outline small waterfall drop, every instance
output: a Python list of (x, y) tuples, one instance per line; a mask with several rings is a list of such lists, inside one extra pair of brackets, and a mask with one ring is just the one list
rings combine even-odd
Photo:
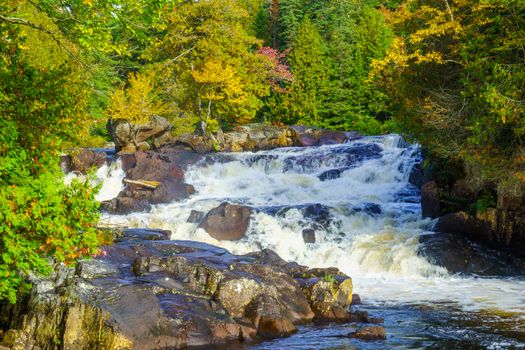
[[(91, 186), (101, 186), (99, 191), (95, 197), (96, 200), (101, 202), (115, 198), (124, 189), (124, 185), (123, 181), (125, 177), (125, 172), (123, 171), (120, 158), (116, 161), (105, 164), (97, 170), (94, 177), (91, 181)], [(87, 176), (76, 172), (69, 172), (64, 178), (64, 182), (67, 186), (75, 179), (85, 180)]]
[[(450, 275), (445, 268), (434, 265), (418, 253), (419, 237), (424, 234), (431, 234), (432, 220), (421, 218), (419, 190), (409, 183), (411, 168), (421, 158), (419, 146), (407, 144), (399, 135), (366, 137), (346, 144), (303, 148), (288, 148), (254, 153), (218, 154), (187, 169), (185, 182), (195, 186), (197, 193), (185, 201), (155, 206), (149, 213), (136, 213), (124, 216), (105, 214), (104, 222), (132, 227), (145, 227), (169, 229), (173, 232), (172, 238), (201, 241), (224, 247), (234, 253), (242, 254), (266, 248), (272, 249), (284, 259), (313, 267), (337, 267), (352, 277), (357, 293), (370, 302), (433, 304), (437, 302), (458, 305), (465, 310), (483, 310), (496, 309), (525, 315), (525, 281), (511, 278), (482, 278)], [(236, 242), (215, 240), (195, 224), (186, 222), (192, 210), (206, 212), (226, 201), (253, 207), (250, 226), (246, 237)], [(315, 243), (304, 243), (302, 232), (308, 229), (315, 231)], [(106, 177), (106, 183), (122, 181), (120, 172)], [(106, 198), (119, 192), (112, 192), (115, 186), (108, 184)]]

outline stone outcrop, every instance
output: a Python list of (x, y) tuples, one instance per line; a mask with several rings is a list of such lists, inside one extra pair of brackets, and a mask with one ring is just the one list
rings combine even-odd
[(296, 327), (315, 318), (321, 321), (348, 320), (352, 293), (351, 279), (335, 269), (312, 269), (282, 260), (274, 252), (267, 250), (242, 256), (233, 255), (223, 249), (197, 242), (161, 240), (171, 235), (166, 231), (133, 229), (120, 232), (115, 237), (117, 243), (102, 248), (103, 253), (91, 260), (81, 261), (75, 270), (64, 268), (50, 278), (43, 279), (33, 278), (33, 289), (24, 301), (16, 305), (0, 304), (0, 345), (16, 349), (53, 349), (57, 347), (69, 349), (143, 349), (207, 347), (290, 335), (296, 331)]
[(245, 236), (247, 230), (250, 222), (251, 208), (244, 206), (234, 205), (227, 203), (222, 203), (221, 205), (209, 211), (203, 219), (199, 226), (199, 227), (203, 229), (212, 237), (218, 240), (238, 240)]
[(290, 128), (294, 130), (299, 140), (301, 146), (307, 147), (308, 146), (314, 146), (336, 144), (340, 144), (351, 141), (359, 139), (363, 136), (356, 132), (345, 132), (333, 131), (311, 127), (301, 126), (293, 126)]
[(519, 257), (525, 257), (525, 199), (521, 197), (510, 197), (499, 193), (494, 204), (482, 199), (483, 207), (479, 207), (478, 202), (480, 198), (479, 192), (474, 192), (466, 184), (466, 180), (462, 179), (457, 181), (451, 186), (443, 188), (435, 181), (428, 182), (423, 185), (421, 195), (422, 212), (424, 216), (438, 219), (434, 229), (437, 232), (455, 234), (460, 235), (491, 248), (512, 252)]
[(185, 146), (199, 153), (204, 153), (217, 151), (228, 152), (256, 151), (265, 150), (281, 147), (300, 147), (335, 144), (340, 144), (361, 138), (362, 136), (354, 132), (337, 132), (303, 126), (284, 127), (262, 124), (249, 124), (240, 126), (229, 132), (223, 133), (219, 133), (213, 138), (196, 135), (185, 134), (179, 137), (174, 141), (178, 144)]
[[(468, 231), (461, 234), (456, 233), (454, 234), (443, 233), (424, 235), (420, 236), (419, 241), (419, 253), (426, 257), (432, 264), (444, 267), (451, 273), (474, 274), (480, 276), (514, 276), (522, 274), (525, 269), (525, 261), (517, 258), (506, 252), (493, 250), (466, 238)], [(460, 229), (466, 226), (458, 225)], [(455, 225), (450, 228), (454, 229)]]
[(158, 148), (170, 142), (171, 138), (170, 132), (172, 127), (166, 119), (156, 115), (151, 117), (149, 123), (136, 125), (132, 124), (127, 119), (110, 119), (107, 125), (108, 131), (115, 145), (116, 151), (120, 153), (133, 153), (139, 150), (144, 151), (152, 148)]
[(201, 135), (187, 134), (178, 137), (175, 141), (177, 144), (185, 146), (199, 153), (205, 153), (217, 151), (228, 152), (237, 152), (266, 150), (281, 147), (302, 146), (295, 131), (291, 128), (287, 128), (263, 124), (246, 124), (248, 125), (239, 126), (232, 131), (224, 133), (220, 132), (214, 138), (206, 137)]
[(61, 158), (61, 167), (64, 173), (68, 173), (73, 171), (78, 172), (85, 174), (90, 170), (94, 168), (96, 169), (101, 167), (107, 162), (108, 158), (107, 154), (104, 152), (98, 152), (92, 149), (82, 148), (84, 149), (75, 149), (71, 151), (69, 155), (63, 155)]
[(193, 186), (184, 182), (184, 170), (188, 165), (193, 164), (201, 159), (200, 155), (194, 152), (174, 147), (163, 147), (156, 151), (139, 151), (132, 154), (122, 156), (122, 161), (123, 167), (126, 172), (126, 179), (138, 181), (151, 181), (158, 182), (160, 185), (153, 189), (142, 186), (138, 184), (127, 183), (123, 191), (114, 199), (103, 204), (104, 208), (112, 213), (123, 214), (140, 211), (146, 211), (150, 209), (151, 205), (165, 203), (169, 203), (173, 201), (185, 199), (195, 192)]

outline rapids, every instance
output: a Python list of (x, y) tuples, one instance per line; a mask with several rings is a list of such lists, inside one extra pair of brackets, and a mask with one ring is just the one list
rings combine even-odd
[[(254, 153), (218, 154), (209, 156), (186, 171), (185, 182), (194, 185), (197, 193), (185, 201), (155, 206), (149, 213), (136, 213), (124, 216), (104, 214), (102, 220), (104, 224), (170, 229), (174, 239), (202, 241), (223, 247), (238, 255), (266, 248), (272, 249), (284, 259), (313, 267), (336, 266), (353, 278), (355, 290), (367, 304), (388, 313), (384, 308), (397, 308), (401, 305), (415, 305), (419, 308), (435, 308), (439, 305), (466, 313), (510, 314), (517, 327), (525, 326), (525, 276), (503, 277), (482, 277), (474, 275), (452, 274), (442, 267), (434, 265), (419, 253), (419, 236), (430, 234), (434, 222), (421, 217), (419, 190), (408, 182), (412, 166), (421, 159), (419, 145), (409, 145), (398, 134), (376, 137), (367, 137), (341, 145), (331, 145), (316, 147), (279, 149)], [(193, 209), (205, 212), (225, 201), (247, 205), (254, 209), (246, 238), (236, 242), (214, 240), (195, 224), (185, 222)], [(116, 165), (100, 171), (98, 175), (103, 184), (99, 200), (109, 199), (117, 195), (122, 187), (123, 172)], [(303, 229), (315, 229), (315, 243), (305, 243), (302, 234)], [(521, 345), (513, 340), (508, 344)]]

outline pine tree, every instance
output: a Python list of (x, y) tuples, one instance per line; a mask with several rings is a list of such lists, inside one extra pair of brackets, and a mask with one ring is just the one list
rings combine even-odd
[(326, 111), (327, 107), (326, 102), (326, 98), (330, 92), (330, 88), (331, 62), (327, 54), (327, 48), (321, 36), (309, 18), (307, 16), (302, 22), (296, 34), (292, 43), (292, 50), (289, 56), (289, 61), (294, 78), (288, 92), (284, 97), (284, 106), (288, 120), (284, 122), (293, 123), (299, 123), (307, 125), (320, 126), (323, 124), (322, 116)]

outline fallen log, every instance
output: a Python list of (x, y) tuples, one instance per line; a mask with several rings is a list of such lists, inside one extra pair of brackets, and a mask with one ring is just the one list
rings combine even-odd
[(124, 182), (137, 185), (151, 189), (156, 189), (161, 183), (156, 181), (136, 180), (134, 180), (124, 179)]

